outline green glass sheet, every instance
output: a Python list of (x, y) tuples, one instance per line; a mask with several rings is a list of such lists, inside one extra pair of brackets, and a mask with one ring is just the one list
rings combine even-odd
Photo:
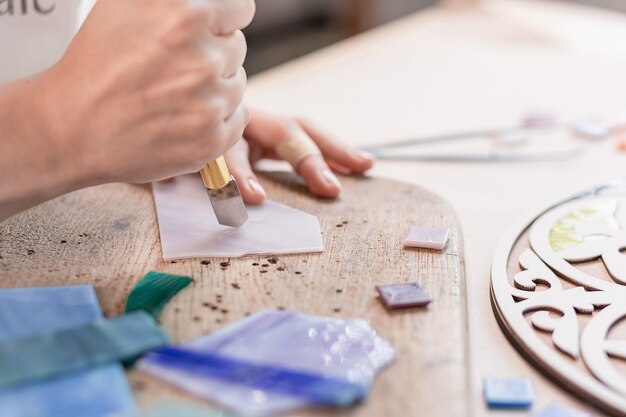
[(10, 340), (0, 344), (0, 388), (8, 387), (53, 377), (114, 362), (131, 357), (168, 343), (168, 337), (158, 326), (152, 317), (144, 312), (137, 312), (114, 318), (97, 320), (84, 325), (34, 336)]
[(127, 299), (125, 312), (138, 311), (144, 311), (151, 315), (157, 320), (162, 310), (172, 297), (191, 283), (192, 279), (185, 276), (181, 276), (158, 272), (149, 272), (132, 290)]

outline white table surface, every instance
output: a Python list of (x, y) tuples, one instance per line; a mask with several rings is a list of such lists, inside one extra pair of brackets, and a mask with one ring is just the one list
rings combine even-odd
[[(470, 9), (430, 9), (256, 76), (250, 82), (248, 102), (273, 110), (309, 116), (348, 143), (363, 145), (397, 139), (480, 128), (515, 125), (523, 114), (533, 109), (546, 110), (568, 120), (626, 108), (626, 15), (558, 2), (533, 0), (487, 0)], [(481, 379), (485, 376), (525, 375), (532, 377), (537, 394), (535, 410), (553, 400), (592, 410), (560, 389), (526, 362), (508, 342), (496, 323), (489, 301), (490, 264), (497, 244), (512, 223), (530, 210), (537, 209), (560, 196), (626, 173), (626, 154), (617, 152), (615, 139), (585, 145), (585, 153), (576, 159), (558, 162), (474, 163), (379, 162), (371, 174), (410, 182), (431, 190), (448, 200), (457, 212), (464, 230), (469, 312), (473, 415), (519, 416), (527, 413), (486, 410), (482, 398)]]

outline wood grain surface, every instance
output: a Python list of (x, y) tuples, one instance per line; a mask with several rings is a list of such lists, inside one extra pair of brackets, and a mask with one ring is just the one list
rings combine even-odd
[[(366, 404), (345, 410), (310, 410), (290, 415), (401, 417), (418, 415), (456, 417), (468, 415), (467, 327), (465, 278), (461, 230), (454, 213), (446, 202), (425, 190), (407, 184), (376, 178), (343, 178), (345, 188), (341, 198), (333, 202), (312, 198), (294, 176), (284, 173), (264, 173), (261, 177), (270, 197), (318, 216), (322, 227), (325, 249), (323, 254), (251, 257), (232, 259), (196, 259), (168, 262), (162, 260), (153, 202), (149, 187), (124, 184), (113, 184), (87, 189), (64, 196), (23, 213), (0, 224), (0, 287), (20, 287), (85, 284), (95, 285), (105, 315), (122, 313), (127, 293), (147, 271), (155, 270), (194, 277), (194, 283), (178, 295), (163, 311), (161, 324), (177, 343), (189, 340), (262, 309), (284, 308), (312, 314), (351, 318), (366, 318), (397, 350), (397, 360), (378, 376)], [(374, 285), (418, 281), (434, 299), (428, 307), (388, 313), (377, 299)], [(139, 404), (143, 407), (169, 399), (191, 397), (138, 371), (130, 371), (129, 377)], [(450, 227), (450, 242), (444, 251), (403, 249), (402, 240), (412, 224), (434, 227)]]

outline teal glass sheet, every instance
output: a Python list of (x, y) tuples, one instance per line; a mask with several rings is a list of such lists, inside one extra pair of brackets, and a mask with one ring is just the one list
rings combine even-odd
[(157, 319), (165, 306), (176, 294), (189, 285), (193, 280), (189, 277), (151, 271), (136, 285), (128, 296), (125, 310), (126, 312), (139, 311), (145, 311)]
[(0, 388), (25, 384), (91, 368), (100, 365), (115, 362), (138, 355), (168, 343), (169, 339), (149, 314), (143, 311), (139, 311), (108, 319), (101, 319), (79, 326), (23, 338), (13, 339), (0, 344)]
[[(5, 417), (57, 417), (61, 416), (102, 417), (113, 415), (133, 415), (137, 410), (121, 364), (106, 364), (98, 367), (19, 387), (0, 390), (0, 416)], [(103, 317), (93, 286), (67, 286), (65, 287), (53, 287), (10, 289), (0, 289), (0, 342), (27, 337), (56, 330), (60, 330), (82, 325)]]

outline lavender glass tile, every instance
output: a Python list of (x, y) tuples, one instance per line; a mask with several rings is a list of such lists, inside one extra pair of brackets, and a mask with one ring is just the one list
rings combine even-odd
[[(135, 413), (136, 407), (122, 367), (118, 364), (111, 364), (27, 385), (0, 390), (0, 413), (2, 417), (51, 417), (66, 416), (99, 417)], [(32, 336), (42, 332), (64, 329), (85, 324), (102, 317), (98, 301), (92, 286), (67, 286), (65, 287), (53, 287), (6, 289), (0, 290), (0, 342), (16, 338)]]
[(406, 283), (404, 284), (394, 284), (377, 286), (376, 288), (386, 308), (391, 309), (412, 307), (428, 305), (431, 301), (431, 299), (427, 293), (416, 283)]
[(430, 249), (443, 250), (447, 243), (449, 233), (449, 229), (438, 229), (412, 226), (409, 231), (403, 244), (408, 247), (426, 248)]

